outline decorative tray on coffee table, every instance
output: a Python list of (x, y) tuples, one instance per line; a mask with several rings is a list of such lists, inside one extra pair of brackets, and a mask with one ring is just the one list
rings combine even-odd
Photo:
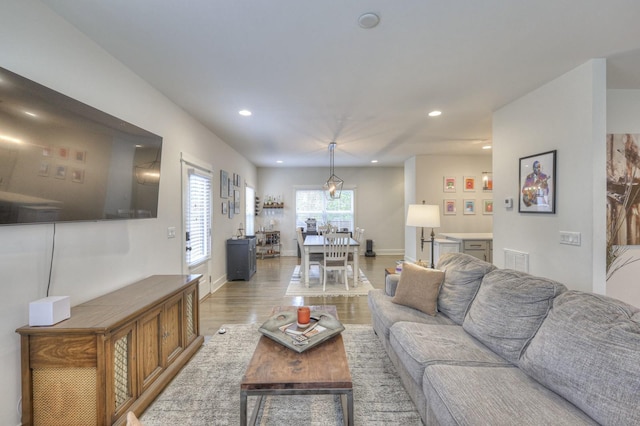
[(344, 330), (344, 325), (332, 315), (325, 311), (311, 311), (311, 320), (309, 326), (302, 328), (298, 327), (297, 322), (297, 312), (284, 310), (277, 313), (267, 320), (259, 329), (262, 334), (296, 352), (301, 353), (314, 347), (339, 334)]

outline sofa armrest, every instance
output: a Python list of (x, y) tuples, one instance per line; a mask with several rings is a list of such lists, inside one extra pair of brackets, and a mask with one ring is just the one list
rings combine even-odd
[(390, 274), (386, 276), (385, 283), (385, 293), (389, 296), (395, 296), (396, 291), (398, 283), (400, 278), (400, 274)]

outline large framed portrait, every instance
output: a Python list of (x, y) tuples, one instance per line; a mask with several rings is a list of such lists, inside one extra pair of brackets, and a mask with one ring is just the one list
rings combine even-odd
[(556, 210), (556, 158), (557, 150), (551, 151), (526, 157), (520, 158), (519, 163), (519, 212), (524, 213), (541, 213), (554, 214)]

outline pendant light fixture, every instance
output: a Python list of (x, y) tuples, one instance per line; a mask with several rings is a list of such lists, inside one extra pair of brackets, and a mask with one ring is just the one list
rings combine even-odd
[(329, 144), (330, 160), (330, 177), (323, 186), (323, 189), (328, 200), (332, 200), (340, 198), (343, 185), (344, 181), (335, 175), (334, 170), (334, 154), (336, 146), (336, 142), (332, 142)]

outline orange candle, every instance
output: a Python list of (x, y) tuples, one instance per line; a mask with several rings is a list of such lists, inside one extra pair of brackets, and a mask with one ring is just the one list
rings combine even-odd
[(310, 308), (305, 306), (303, 306), (298, 308), (297, 313), (298, 323), (304, 325), (304, 324), (308, 324), (310, 321)]

